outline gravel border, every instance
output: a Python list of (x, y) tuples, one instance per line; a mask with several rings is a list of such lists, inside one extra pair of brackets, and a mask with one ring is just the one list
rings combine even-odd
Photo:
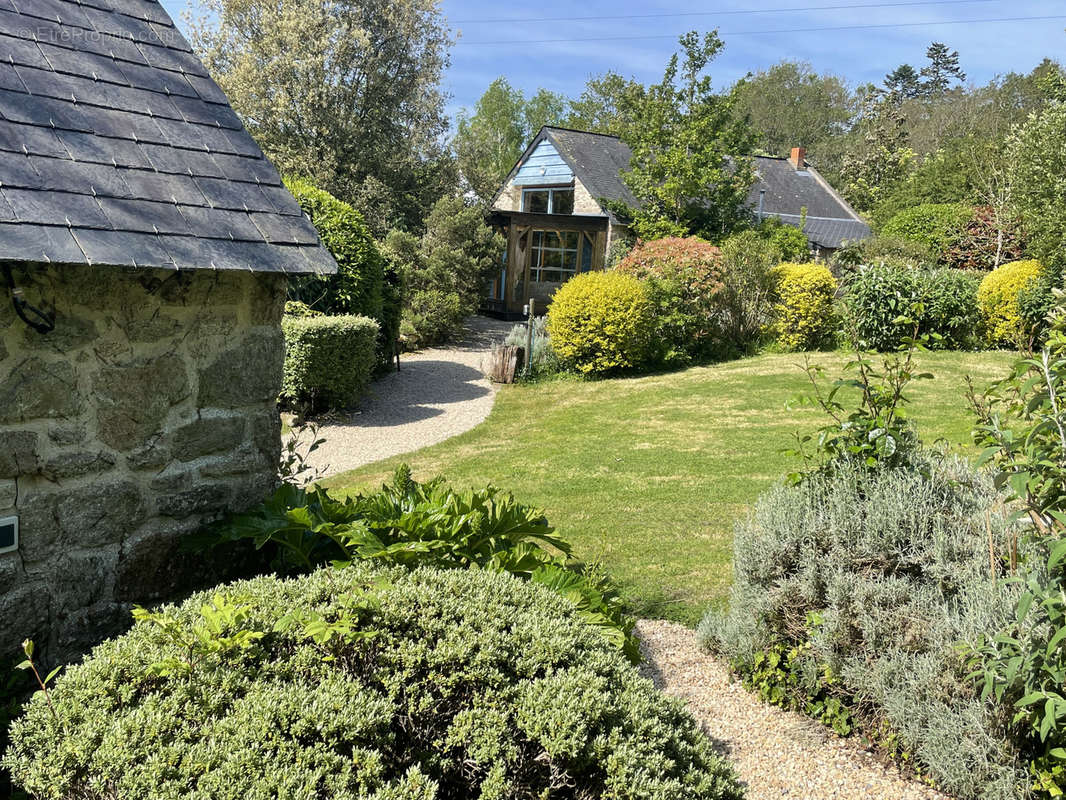
[(747, 789), (748, 800), (779, 800), (783, 798), (801, 798), (805, 800), (946, 800), (950, 798), (885, 765), (853, 739), (841, 739), (811, 719), (761, 702), (732, 678), (724, 664), (700, 649), (695, 632), (681, 625), (664, 621), (640, 620), (636, 629), (646, 661), (640, 670), (663, 691), (683, 700), (721, 751), (730, 758)]
[(477, 316), (467, 320), (464, 334), (456, 343), (402, 355), (400, 372), (391, 372), (373, 383), (358, 410), (342, 416), (319, 421), (318, 436), (326, 441), (308, 458), (308, 464), (323, 475), (333, 475), (393, 456), (417, 450), (460, 434), (480, 424), (491, 412), (497, 387), (481, 375), (481, 360), (494, 344), (502, 340), (515, 323)]

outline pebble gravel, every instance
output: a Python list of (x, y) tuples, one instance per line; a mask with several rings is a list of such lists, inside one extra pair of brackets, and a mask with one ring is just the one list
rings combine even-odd
[(947, 800), (951, 799), (885, 764), (854, 739), (842, 739), (809, 718), (765, 704), (735, 681), (724, 664), (699, 648), (694, 631), (675, 623), (642, 619), (636, 629), (646, 661), (641, 669), (663, 691), (683, 700), (719, 749), (731, 760), (741, 780), (746, 784), (748, 800), (858, 800)]
[(465, 432), (482, 422), (492, 409), (497, 387), (482, 376), (481, 361), (494, 344), (503, 340), (514, 324), (479, 316), (467, 320), (465, 333), (456, 343), (402, 355), (400, 371), (389, 373), (372, 384), (368, 395), (357, 410), (318, 421), (318, 435), (326, 441), (308, 458), (309, 465), (321, 476), (344, 472), (378, 460), (420, 449)]

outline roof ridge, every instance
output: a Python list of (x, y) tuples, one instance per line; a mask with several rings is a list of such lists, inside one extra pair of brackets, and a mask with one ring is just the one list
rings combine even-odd
[(578, 133), (587, 135), (600, 136), (617, 140), (622, 141), (621, 136), (593, 131), (589, 131), (557, 125), (543, 125), (541, 129), (557, 130)]

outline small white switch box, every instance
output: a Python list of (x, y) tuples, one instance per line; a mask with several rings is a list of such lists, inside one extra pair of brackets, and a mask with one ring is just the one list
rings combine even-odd
[(12, 517), (0, 518), (0, 554), (16, 551), (19, 545), (19, 539), (18, 516), (10, 516)]

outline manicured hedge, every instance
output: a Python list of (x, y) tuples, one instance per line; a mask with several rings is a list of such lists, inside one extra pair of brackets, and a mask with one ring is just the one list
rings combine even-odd
[(313, 411), (347, 408), (355, 404), (366, 390), (375, 366), (379, 324), (368, 317), (344, 315), (336, 316), (284, 317), (282, 324), (286, 345), (286, 350), (281, 397), (290, 404), (302, 405)]
[(547, 326), (554, 350), (565, 366), (581, 373), (601, 375), (626, 371), (644, 366), (653, 354), (655, 343), (655, 324), (654, 309), (648, 291), (639, 279), (616, 271), (583, 273), (566, 282), (555, 294), (548, 312)]
[(837, 282), (827, 267), (817, 263), (782, 263), (774, 269), (776, 301), (774, 307), (773, 333), (778, 344), (787, 350), (802, 350), (816, 348), (825, 343), (834, 330), (833, 303), (837, 286)]
[(1021, 313), (1019, 298), (1039, 277), (1042, 270), (1041, 263), (1032, 259), (1005, 264), (988, 273), (981, 282), (977, 295), (977, 299), (983, 323), (986, 343), (993, 346), (1017, 346), (1026, 343), (1030, 333)]
[(12, 731), (13, 746), (5, 759), (17, 783), (41, 800), (100, 797), (127, 800), (153, 798), (391, 800), (562, 798), (613, 798), (620, 800), (739, 800), (743, 792), (729, 766), (679, 701), (665, 697), (581, 618), (576, 607), (553, 591), (488, 571), (378, 571), (357, 563), (343, 570), (328, 568), (298, 579), (258, 578), (197, 595), (136, 625), (128, 634), (107, 642), (56, 680), (51, 698), (56, 714), (39, 693)]

